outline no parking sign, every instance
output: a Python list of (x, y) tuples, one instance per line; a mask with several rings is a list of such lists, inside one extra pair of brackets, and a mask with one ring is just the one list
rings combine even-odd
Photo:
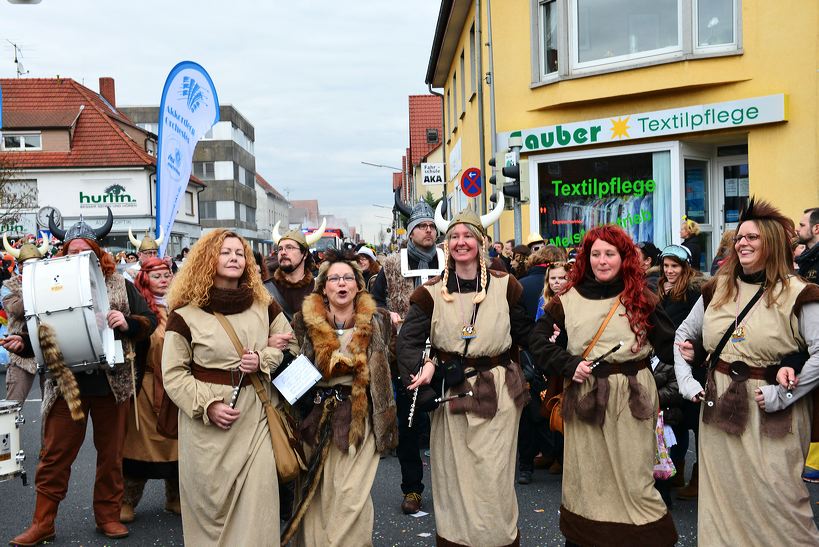
[(465, 170), (461, 178), (461, 189), (466, 196), (474, 198), (481, 194), (482, 189), (481, 170), (475, 167), (471, 167)]

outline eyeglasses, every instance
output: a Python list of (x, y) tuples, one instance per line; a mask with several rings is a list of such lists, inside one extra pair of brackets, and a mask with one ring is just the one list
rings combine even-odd
[(422, 223), (415, 226), (418, 228), (422, 230), (432, 231), (436, 230), (436, 225), (433, 223)]
[(298, 251), (300, 248), (296, 246), (290, 245), (286, 245), (278, 248), (277, 252), (279, 253), (283, 252), (290, 253), (288, 252)]
[(352, 283), (355, 281), (355, 277), (351, 275), (340, 276), (334, 275), (332, 276), (328, 276), (326, 280), (329, 283), (338, 284), (342, 279), (346, 283)]
[(742, 241), (743, 238), (749, 242), (753, 242), (759, 240), (761, 236), (759, 234), (751, 233), (746, 234), (737, 235), (732, 238), (732, 241), (736, 244)]

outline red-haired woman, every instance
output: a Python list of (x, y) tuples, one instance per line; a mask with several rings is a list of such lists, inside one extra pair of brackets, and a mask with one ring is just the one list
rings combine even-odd
[[(113, 256), (101, 250), (98, 241), (107, 234), (114, 222), (109, 210), (108, 220), (102, 228), (94, 229), (81, 220), (66, 231), (52, 224), (51, 232), (65, 243), (57, 256), (78, 254), (90, 250), (98, 257), (105, 281), (110, 309), (107, 318), (108, 325), (122, 341), (125, 362), (114, 367), (66, 377), (71, 388), (62, 392), (55, 377), (45, 380), (42, 408), (43, 421), (40, 459), (35, 476), (36, 504), (32, 524), (26, 531), (11, 540), (11, 545), (35, 545), (55, 537), (54, 523), (59, 504), (66, 497), (71, 467), (84, 441), (89, 414), (93, 425), (95, 447), (97, 451), (96, 477), (94, 483), (93, 511), (97, 528), (110, 539), (128, 536), (128, 529), (120, 523), (120, 507), (123, 494), (122, 451), (133, 383), (131, 372), (145, 358), (144, 343), (156, 327), (156, 317), (138, 291), (117, 272)], [(11, 351), (24, 351), (23, 338), (7, 337), (5, 347)], [(48, 352), (44, 352), (49, 368), (58, 368), (60, 363), (49, 362)], [(41, 347), (48, 342), (41, 336)]]
[[(655, 426), (658, 412), (658, 395), (648, 359), (654, 350), (665, 363), (672, 359), (674, 330), (670, 320), (657, 306), (658, 298), (647, 290), (637, 247), (620, 227), (607, 225), (592, 229), (586, 234), (567, 288), (547, 304), (546, 314), (540, 319), (530, 340), (530, 349), (542, 369), (565, 376), (563, 408), (565, 442), (562, 504), (560, 512), (560, 527), (569, 545), (673, 545), (677, 539), (675, 526), (659, 494), (653, 487), (653, 470), (656, 448)], [(550, 342), (556, 324), (562, 332), (555, 342)], [(621, 340), (624, 344), (618, 351), (608, 354)]]
[[(148, 479), (161, 479), (165, 480), (166, 510), (181, 515), (178, 475), (178, 440), (165, 437), (157, 433), (157, 418), (164, 392), (161, 367), (165, 328), (168, 312), (165, 297), (173, 277), (167, 262), (153, 256), (143, 262), (134, 282), (136, 287), (146, 300), (150, 309), (157, 316), (158, 324), (150, 339), (146, 363), (135, 405), (132, 405), (128, 420), (123, 456), (123, 469), (125, 488), (120, 516), (121, 522), (125, 523), (134, 521), (134, 513)], [(137, 428), (137, 416), (140, 423)]]

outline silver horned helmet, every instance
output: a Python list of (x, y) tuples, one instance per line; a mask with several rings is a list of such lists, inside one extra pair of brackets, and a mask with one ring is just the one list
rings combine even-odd
[(64, 243), (67, 243), (75, 239), (87, 239), (99, 242), (109, 233), (113, 225), (113, 215), (109, 206), (107, 212), (108, 216), (106, 222), (99, 228), (95, 229), (88, 225), (81, 216), (79, 221), (73, 225), (67, 230), (63, 230), (56, 225), (53, 218), (53, 211), (49, 216), (49, 229), (54, 236), (56, 238)]

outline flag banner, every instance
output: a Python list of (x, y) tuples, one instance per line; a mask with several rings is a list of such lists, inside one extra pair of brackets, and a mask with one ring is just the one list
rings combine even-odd
[(165, 83), (160, 104), (157, 159), (156, 221), (157, 233), (165, 234), (158, 254), (163, 257), (170, 238), (173, 224), (190, 178), (194, 150), (197, 143), (208, 130), (219, 121), (219, 105), (216, 90), (210, 77), (203, 67), (191, 61), (183, 61), (172, 69)]

